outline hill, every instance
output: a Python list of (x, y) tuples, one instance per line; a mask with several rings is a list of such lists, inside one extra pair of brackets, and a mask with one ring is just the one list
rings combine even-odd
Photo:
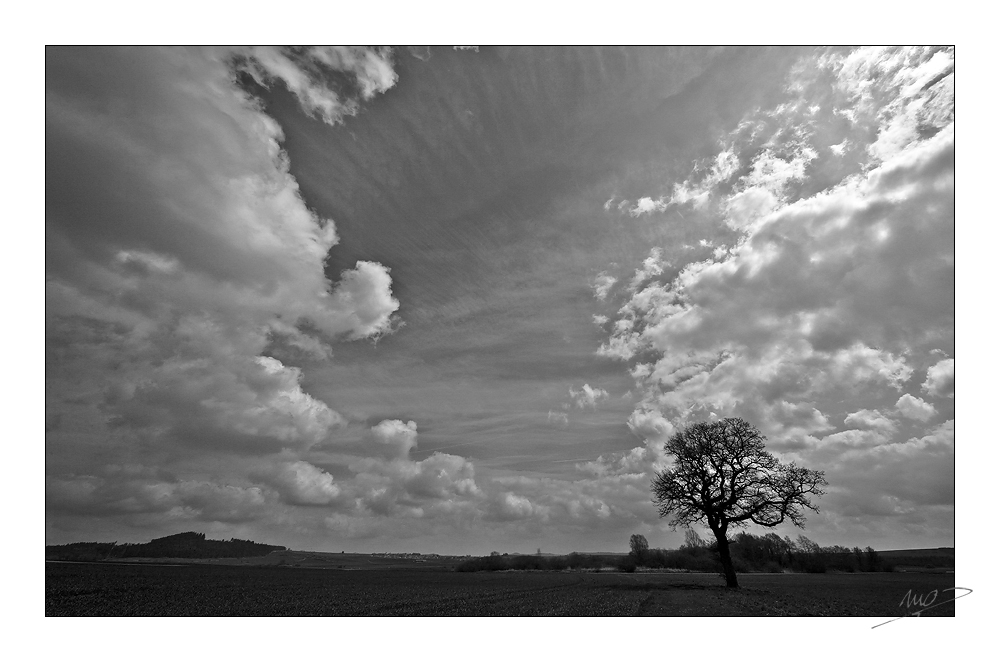
[(46, 560), (89, 561), (136, 558), (239, 558), (264, 556), (272, 552), (286, 550), (284, 546), (269, 545), (241, 539), (219, 540), (207, 540), (204, 533), (185, 532), (152, 540), (148, 543), (127, 544), (88, 542), (72, 543), (65, 545), (46, 546)]

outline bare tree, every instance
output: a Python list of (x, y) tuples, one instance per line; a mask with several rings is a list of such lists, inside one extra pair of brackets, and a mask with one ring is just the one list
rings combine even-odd
[(649, 548), (647, 540), (642, 534), (633, 534), (630, 538), (630, 554), (635, 558), (636, 562), (642, 562), (646, 556)]
[(687, 528), (685, 532), (685, 541), (682, 546), (683, 548), (694, 549), (703, 548), (708, 546), (707, 544), (695, 530), (691, 528)]
[(675, 457), (674, 467), (656, 473), (652, 481), (651, 489), (661, 517), (671, 517), (670, 525), (674, 528), (699, 522), (706, 523), (715, 536), (727, 586), (739, 588), (729, 549), (728, 530), (753, 523), (766, 527), (773, 527), (787, 520), (800, 527), (805, 525), (804, 509), (817, 511), (807, 497), (825, 494), (821, 488), (827, 484), (822, 472), (797, 467), (793, 464), (782, 464), (764, 448), (765, 437), (753, 426), (740, 418), (728, 418), (716, 422), (695, 424), (673, 435), (665, 444), (665, 451)]

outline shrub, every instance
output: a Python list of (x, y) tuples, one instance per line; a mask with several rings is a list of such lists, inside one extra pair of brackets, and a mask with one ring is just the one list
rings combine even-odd
[(617, 569), (623, 572), (634, 573), (638, 565), (636, 559), (632, 555), (628, 555), (621, 558), (616, 565)]

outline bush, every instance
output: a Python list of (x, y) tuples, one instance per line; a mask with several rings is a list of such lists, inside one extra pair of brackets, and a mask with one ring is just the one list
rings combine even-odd
[(617, 569), (623, 572), (634, 573), (638, 565), (636, 559), (632, 555), (628, 555), (621, 558), (621, 559), (616, 565)]

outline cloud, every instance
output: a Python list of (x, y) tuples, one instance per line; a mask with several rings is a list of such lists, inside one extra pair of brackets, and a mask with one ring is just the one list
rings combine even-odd
[[(670, 285), (639, 291), (622, 310), (623, 325), (615, 329), (607, 347), (649, 347), (664, 354), (652, 371), (657, 381), (681, 387), (662, 396), (682, 411), (692, 396), (734, 403), (767, 384), (783, 373), (797, 375), (799, 391), (827, 390), (836, 382), (858, 384), (881, 382), (899, 389), (912, 373), (902, 351), (935, 333), (947, 333), (953, 316), (952, 219), (946, 193), (952, 185), (953, 135), (945, 131), (868, 175), (776, 210), (723, 261), (690, 262)], [(738, 373), (758, 386), (734, 383), (732, 390), (724, 386)]]
[(935, 397), (943, 397), (954, 398), (954, 359), (948, 358), (940, 361), (928, 368), (925, 381), (920, 385), (923, 391)]
[(954, 55), (952, 50), (927, 47), (909, 48), (892, 48), (871, 47), (857, 49), (846, 55), (831, 54), (821, 59), (822, 66), (836, 73), (838, 91), (846, 96), (845, 105), (850, 105), (852, 112), (848, 116), (854, 124), (877, 124), (877, 139), (867, 146), (867, 153), (877, 161), (886, 161), (935, 130), (952, 122), (954, 118)]
[(305, 461), (285, 462), (279, 470), (275, 478), (275, 482), (286, 501), (295, 505), (318, 506), (325, 506), (334, 503), (343, 492), (334, 481), (330, 474)]
[(617, 281), (617, 278), (611, 276), (605, 272), (601, 272), (595, 279), (592, 286), (594, 290), (596, 298), (603, 301), (607, 296), (610, 290)]
[(648, 480), (643, 474), (608, 474), (573, 480), (516, 476), (500, 478), (495, 481), (498, 491), (491, 499), (495, 505), (497, 499), (506, 497), (505, 492), (510, 492), (513, 497), (507, 505), (508, 519), (528, 520), (551, 529), (554, 523), (558, 523), (560, 528), (607, 529), (621, 529), (621, 536), (627, 540), (627, 530), (640, 522), (656, 523), (656, 513), (649, 508)]
[(269, 497), (260, 487), (225, 484), (202, 480), (179, 480), (157, 475), (144, 467), (108, 465), (102, 469), (102, 475), (46, 476), (46, 508), (56, 513), (73, 513), (90, 516), (96, 515), (125, 517), (140, 522), (150, 515), (159, 515), (170, 520), (235, 523), (253, 520), (263, 513)]
[[(954, 344), (954, 130), (948, 86), (950, 51), (897, 49), (844, 57), (821, 51), (799, 61), (790, 73), (787, 102), (750, 113), (720, 144), (718, 154), (696, 163), (689, 178), (675, 185), (670, 204), (692, 204), (715, 223), (739, 233), (708, 259), (683, 263), (671, 282), (642, 285), (660, 264), (654, 252), (643, 262), (598, 354), (636, 363), (629, 370), (642, 394), (629, 425), (646, 443), (627, 452), (606, 455), (580, 468), (600, 478), (652, 471), (657, 446), (649, 441), (695, 421), (730, 416), (746, 417), (767, 435), (771, 447), (808, 466), (822, 461), (838, 481), (853, 454), (910, 448), (900, 437), (935, 416), (934, 406), (907, 393), (914, 373), (927, 369), (923, 390), (939, 397), (953, 391), (953, 360), (926, 366), (931, 349)], [(898, 124), (919, 128), (902, 139), (889, 139)], [(907, 419), (905, 427), (885, 414), (894, 410)], [(866, 482), (865, 496), (879, 488)]]
[(300, 369), (286, 366), (272, 357), (249, 358), (231, 355), (197, 359), (197, 348), (191, 348), (194, 357), (175, 356), (160, 360), (159, 365), (137, 370), (126, 379), (120, 378), (107, 390), (104, 406), (115, 425), (149, 430), (158, 435), (201, 445), (256, 446), (263, 444), (277, 450), (282, 447), (307, 447), (324, 440), (332, 429), (344, 422), (340, 415), (302, 390)]
[(383, 420), (371, 429), (371, 433), (373, 441), (388, 450), (392, 457), (408, 457), (411, 450), (415, 449), (417, 444), (417, 424), (412, 420), (405, 423), (398, 420)]
[(563, 427), (567, 426), (569, 422), (569, 418), (567, 413), (563, 412), (554, 412), (550, 410), (547, 415), (547, 419), (549, 423), (556, 423), (562, 425)]
[(862, 409), (848, 415), (844, 421), (845, 425), (852, 427), (858, 427), (891, 433), (895, 432), (896, 428), (896, 423), (877, 410)]
[(597, 402), (603, 399), (607, 399), (609, 395), (607, 391), (603, 389), (590, 387), (589, 384), (584, 384), (581, 390), (577, 391), (570, 387), (569, 394), (574, 400), (578, 408), (582, 409), (588, 407), (596, 410)]
[(599, 478), (634, 475), (650, 476), (653, 471), (664, 468), (667, 463), (663, 447), (667, 440), (676, 430), (673, 424), (662, 416), (657, 410), (637, 409), (631, 415), (628, 421), (628, 429), (643, 441), (643, 445), (624, 452), (601, 454), (595, 461), (578, 464), (577, 469), (582, 472), (594, 475)]
[(494, 518), (503, 521), (527, 519), (535, 517), (546, 518), (550, 509), (542, 508), (532, 503), (528, 498), (509, 492), (498, 493), (491, 503), (490, 512)]
[[(170, 411), (182, 426), (190, 415), (237, 433), (316, 442), (341, 417), (300, 389), (301, 374), (262, 354), (271, 342), (283, 343), (313, 358), (329, 358), (331, 340), (360, 338), (391, 332), (398, 303), (392, 296), (388, 267), (361, 260), (332, 284), (324, 272), (327, 253), (339, 241), (333, 223), (307, 209), (280, 145), (282, 130), (233, 80), (233, 57), (264, 58), (282, 79), (309, 81), (310, 90), (321, 84), (317, 72), (324, 67), (347, 71), (358, 80), (362, 98), (387, 87), (386, 52), (330, 49), (299, 51), (141, 48), (137, 49), (57, 49), (51, 56), (46, 118), (54, 164), (49, 170), (47, 325), (54, 327), (101, 323), (115, 329), (104, 345), (113, 347), (120, 367), (112, 379), (108, 411), (126, 421), (153, 420), (170, 428)], [(63, 84), (69, 76), (80, 76), (80, 85)]]
[(408, 46), (407, 49), (413, 57), (422, 61), (428, 61), (431, 57), (431, 51), (429, 46)]
[(732, 178), (740, 170), (740, 161), (738, 156), (729, 149), (722, 149), (709, 164), (696, 168), (692, 178), (686, 180), (682, 183), (676, 183), (673, 188), (673, 193), (668, 204), (682, 205), (690, 203), (697, 209), (704, 207), (708, 204), (715, 189)]
[(643, 214), (650, 214), (656, 212), (663, 212), (669, 204), (662, 199), (654, 200), (648, 197), (642, 197), (637, 201), (636, 205), (629, 210), (629, 214), (633, 217), (637, 217)]
[(923, 435), (893, 442), (882, 438), (855, 444), (837, 457), (829, 459), (825, 470), (832, 486), (836, 486), (824, 500), (828, 502), (826, 515), (819, 515), (836, 526), (846, 524), (856, 530), (871, 529), (870, 534), (875, 535), (878, 528), (884, 528), (887, 521), (907, 522), (918, 527), (921, 535), (949, 536), (954, 514), (954, 421), (950, 420), (926, 431)]
[(465, 497), (475, 497), (481, 493), (475, 482), (475, 472), (472, 463), (459, 456), (436, 452), (424, 460), (414, 463), (414, 470), (407, 476), (404, 484), (409, 494), (419, 497), (438, 499), (446, 499), (452, 496)]
[[(296, 97), (304, 111), (332, 125), (340, 123), (345, 115), (353, 115), (358, 112), (359, 98), (366, 100), (392, 87), (398, 78), (393, 69), (391, 49), (358, 47), (325, 46), (304, 48), (254, 47), (236, 52), (244, 57), (239, 67), (254, 77), (258, 83), (265, 86), (274, 80), (280, 80)], [(358, 98), (344, 97), (332, 88), (325, 79), (328, 72), (339, 72), (349, 75), (358, 89)]]
[(342, 272), (340, 280), (332, 294), (333, 306), (349, 320), (350, 338), (361, 338), (387, 332), (392, 329), (392, 314), (399, 308), (399, 302), (392, 297), (389, 269), (378, 263), (367, 261), (358, 261), (355, 269)]
[[(312, 214), (303, 201), (280, 146), (282, 129), (231, 81), (230, 51), (186, 49), (89, 49), (81, 54), (66, 49), (53, 53), (51, 88), (47, 97), (47, 129), (53, 137), (51, 156), (65, 164), (48, 169), (48, 184), (53, 191), (47, 225), (52, 259), (47, 297), (54, 314), (130, 320), (137, 327), (157, 327), (177, 317), (209, 315), (221, 333), (247, 335), (247, 346), (259, 343), (260, 331), (280, 323), (284, 331), (303, 335), (301, 320), (328, 336), (362, 337), (391, 330), (391, 316), (399, 304), (390, 296), (388, 269), (367, 261), (343, 273), (340, 284), (328, 281), (324, 262), (337, 237), (333, 222)], [(75, 87), (60, 84), (61, 71), (83, 66), (83, 83)]]
[[(144, 526), (176, 520), (245, 522), (272, 516), (280, 495), (288, 504), (330, 505), (347, 491), (305, 458), (348, 421), (304, 385), (309, 364), (332, 359), (334, 343), (389, 334), (399, 326), (389, 267), (363, 259), (331, 279), (326, 260), (339, 239), (334, 222), (313, 212), (305, 203), (282, 146), (283, 129), (237, 81), (240, 70), (264, 84), (285, 84), (306, 111), (333, 125), (394, 83), (390, 52), (384, 49), (58, 48), (48, 55), (46, 76), (46, 314), (47, 350), (62, 358), (47, 370), (48, 407), (55, 413), (72, 412), (86, 441), (101, 438), (107, 452), (130, 454), (135, 447), (176, 469), (178, 475), (134, 474), (97, 468), (78, 432), (62, 426), (47, 433), (46, 446), (67, 462), (51, 469), (51, 490), (57, 511), (78, 496), (75, 513), (141, 518)], [(259, 464), (270, 455), (278, 469), (264, 471)]]
[(372, 441), (389, 451), (378, 456), (353, 459), (348, 467), (356, 474), (348, 486), (362, 510), (379, 516), (422, 518), (456, 516), (461, 513), (472, 516), (485, 495), (476, 483), (474, 465), (463, 457), (436, 451), (424, 460), (412, 461), (409, 453), (417, 447), (417, 425), (412, 421), (405, 423), (396, 419), (383, 421), (370, 429)]
[(935, 416), (936, 411), (933, 405), (920, 398), (907, 393), (901, 396), (896, 403), (897, 410), (905, 417), (922, 422), (926, 422)]
[(628, 286), (628, 290), (633, 292), (638, 289), (641, 284), (650, 279), (663, 274), (664, 268), (670, 265), (663, 260), (663, 250), (657, 246), (650, 250), (650, 255), (643, 262), (642, 266), (636, 269), (633, 279)]

